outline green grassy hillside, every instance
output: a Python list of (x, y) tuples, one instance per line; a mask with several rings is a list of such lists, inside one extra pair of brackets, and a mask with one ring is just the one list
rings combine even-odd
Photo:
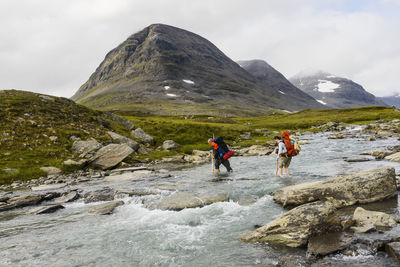
[[(16, 180), (26, 180), (40, 177), (45, 174), (39, 168), (46, 166), (55, 166), (66, 172), (74, 171), (74, 167), (63, 166), (63, 161), (74, 157), (70, 150), (72, 145), (71, 136), (79, 137), (83, 140), (94, 138), (103, 143), (107, 143), (111, 141), (107, 134), (110, 130), (125, 136), (130, 136), (130, 132), (119, 123), (106, 119), (101, 111), (96, 111), (77, 104), (67, 99), (14, 90), (0, 91), (0, 184), (9, 184)], [(186, 153), (191, 153), (193, 149), (208, 150), (207, 139), (213, 136), (222, 136), (231, 145), (249, 146), (255, 144), (263, 144), (272, 139), (275, 131), (280, 131), (284, 129), (297, 130), (308, 130), (313, 126), (326, 123), (330, 121), (361, 124), (380, 119), (400, 119), (400, 112), (391, 108), (377, 107), (334, 110), (308, 110), (293, 114), (275, 114), (267, 116), (253, 117), (235, 117), (231, 118), (221, 117), (196, 116), (191, 119), (186, 119), (182, 116), (123, 116), (155, 138), (157, 143), (149, 155), (132, 154), (127, 162), (150, 161), (164, 157)], [(170, 139), (176, 141), (181, 147), (175, 152), (167, 152), (154, 149), (165, 141)], [(241, 140), (239, 135), (244, 132), (252, 132), (253, 140)], [(16, 169), (19, 173), (8, 173), (3, 169)], [(259, 130), (268, 128), (268, 132)]]
[[(307, 110), (292, 114), (275, 114), (266, 116), (229, 118), (198, 116), (191, 119), (186, 119), (182, 116), (171, 117), (149, 116), (124, 116), (129, 119), (138, 127), (140, 127), (157, 139), (158, 145), (161, 145), (164, 140), (172, 139), (181, 145), (181, 152), (189, 153), (194, 149), (208, 149), (207, 139), (213, 136), (223, 136), (225, 140), (231, 144), (235, 144), (245, 146), (256, 144), (264, 143), (269, 140), (272, 140), (273, 134), (265, 135), (265, 131), (257, 131), (257, 129), (268, 129), (269, 132), (287, 129), (292, 130), (305, 130), (317, 131), (309, 129), (313, 126), (324, 124), (328, 122), (341, 122), (351, 124), (362, 124), (381, 119), (400, 119), (400, 112), (387, 107), (364, 107), (360, 108), (355, 108), (324, 110)], [(244, 132), (252, 132), (253, 140), (241, 141), (239, 135)]]
[[(110, 139), (106, 133), (110, 130), (124, 134), (130, 134), (120, 124), (106, 119), (101, 116), (101, 112), (95, 111), (83, 106), (79, 105), (68, 99), (42, 95), (29, 92), (13, 90), (0, 91), (0, 184), (10, 183), (14, 180), (24, 180), (38, 177), (44, 174), (39, 168), (45, 166), (53, 166), (58, 167), (67, 172), (71, 171), (71, 167), (64, 166), (61, 162), (72, 157), (70, 150), (72, 143), (70, 136), (79, 137), (84, 140), (92, 137), (101, 142)], [(19, 173), (6, 173), (4, 169), (17, 169)]]

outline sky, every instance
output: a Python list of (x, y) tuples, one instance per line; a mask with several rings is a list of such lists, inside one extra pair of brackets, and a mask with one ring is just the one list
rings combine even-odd
[(288, 78), (305, 71), (321, 70), (350, 79), (360, 84), (368, 91), (378, 96), (388, 96), (400, 92), (399, 78), (400, 66), (400, 0), (190, 0), (6, 0), (0, 0), (0, 89), (18, 89), (65, 97), (71, 97), (90, 76), (100, 64), (107, 53), (125, 40), (132, 34), (154, 23), (162, 23), (185, 29), (201, 35), (213, 43), (229, 57), (234, 60), (263, 59)]

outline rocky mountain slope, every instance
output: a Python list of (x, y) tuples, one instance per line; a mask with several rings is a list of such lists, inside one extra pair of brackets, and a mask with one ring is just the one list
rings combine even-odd
[(317, 103), (310, 101), (305, 103), (301, 101), (287, 101), (288, 94), (284, 97), (278, 88), (273, 87), (274, 81), (269, 84), (261, 82), (225, 55), (213, 44), (200, 36), (185, 30), (162, 24), (154, 24), (132, 35), (128, 39), (108, 53), (103, 61), (86, 83), (85, 82), (71, 99), (87, 106), (102, 109), (134, 110), (137, 112), (159, 114), (233, 114), (237, 115), (267, 113), (272, 109), (297, 110), (322, 107)]
[[(110, 113), (99, 112), (77, 104), (68, 99), (16, 90), (0, 90), (0, 184), (9, 183), (15, 180), (22, 180), (34, 178), (50, 173), (55, 174), (62, 170), (68, 172), (79, 168), (86, 164), (95, 163), (97, 161), (88, 162), (86, 156), (111, 143), (122, 143), (116, 141), (110, 133), (112, 132), (121, 137), (130, 135), (130, 130), (134, 128), (133, 123)], [(140, 145), (136, 143), (137, 147), (129, 148), (123, 147), (124, 151), (133, 152)]]
[(237, 62), (239, 65), (255, 77), (260, 81), (262, 85), (268, 88), (273, 88), (278, 89), (280, 93), (284, 96), (288, 97), (288, 101), (307, 104), (311, 107), (316, 108), (322, 108), (316, 104), (316, 100), (314, 98), (300, 90), (291, 83), (279, 72), (263, 60), (242, 60)]
[(395, 95), (387, 97), (379, 97), (378, 99), (385, 103), (386, 104), (390, 106), (394, 106), (398, 108), (400, 108), (400, 94), (396, 94), (398, 95)]
[(320, 71), (312, 74), (298, 74), (290, 79), (293, 85), (297, 87), (313, 97), (318, 101), (328, 107), (337, 108), (359, 107), (364, 106), (383, 106), (387, 105), (369, 93), (360, 85), (348, 79), (336, 76), (329, 73)]

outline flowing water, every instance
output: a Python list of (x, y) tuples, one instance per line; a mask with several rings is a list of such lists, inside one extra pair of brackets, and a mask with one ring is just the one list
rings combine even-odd
[[(352, 138), (341, 140), (327, 140), (327, 133), (303, 137), (309, 139), (310, 143), (302, 146), (302, 153), (293, 159), (291, 165), (292, 177), (278, 177), (274, 176), (276, 160), (274, 156), (248, 157), (233, 157), (230, 162), (235, 172), (223, 176), (233, 180), (221, 182), (211, 182), (212, 177), (210, 164), (179, 171), (171, 172), (172, 177), (159, 179), (87, 185), (94, 188), (106, 185), (115, 188), (144, 188), (159, 192), (158, 195), (124, 198), (125, 205), (118, 207), (111, 216), (87, 215), (87, 207), (99, 203), (85, 204), (80, 200), (66, 204), (66, 208), (53, 214), (43, 215), (28, 215), (27, 209), (0, 213), (0, 266), (270, 266), (274, 266), (282, 259), (289, 256), (300, 261), (306, 257), (304, 249), (290, 249), (263, 244), (249, 244), (241, 242), (238, 238), (241, 234), (254, 229), (254, 224), (263, 225), (286, 212), (281, 206), (273, 202), (272, 193), (277, 189), (288, 185), (319, 180), (334, 176), (372, 169), (382, 166), (395, 166), (397, 173), (400, 169), (400, 164), (384, 161), (375, 161), (355, 163), (347, 163), (342, 159), (359, 157), (360, 152), (398, 144), (396, 139), (378, 140), (374, 142), (365, 141), (361, 138)], [(223, 193), (229, 196), (230, 201), (217, 203), (205, 207), (178, 211), (167, 211), (149, 208), (154, 203), (176, 191), (202, 193)], [(330, 259), (347, 264), (363, 264), (394, 266), (394, 262), (383, 253), (372, 255), (366, 252), (356, 256), (335, 255)], [(390, 213), (397, 214), (397, 200)]]

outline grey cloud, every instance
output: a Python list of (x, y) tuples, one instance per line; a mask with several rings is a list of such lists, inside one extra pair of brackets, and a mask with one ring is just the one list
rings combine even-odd
[(3, 0), (0, 4), (0, 39), (0, 88), (16, 88), (69, 97), (85, 82), (103, 59), (107, 52), (123, 41), (130, 35), (153, 23), (165, 23), (189, 30), (201, 35), (215, 44), (226, 54), (234, 60), (259, 58), (265, 60), (288, 77), (306, 68), (322, 69), (354, 80), (376, 95), (386, 95), (400, 91), (397, 85), (397, 71), (400, 67), (399, 49), (400, 41), (399, 18), (385, 14), (386, 9), (400, 9), (396, 0), (376, 0), (375, 5), (385, 5), (380, 8), (368, 5), (346, 9), (351, 0), (329, 0), (325, 1), (309, 0), (264, 1), (260, 0), (247, 1), (209, 0), (198, 1), (164, 0), (131, 1), (125, 0), (108, 1), (104, 0), (84, 0), (78, 1), (56, 0), (21, 1)]

